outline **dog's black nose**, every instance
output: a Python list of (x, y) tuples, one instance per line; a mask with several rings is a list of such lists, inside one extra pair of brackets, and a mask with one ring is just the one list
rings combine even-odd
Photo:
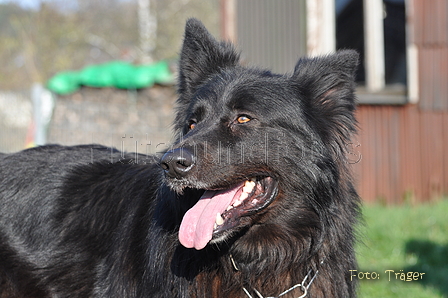
[(171, 150), (165, 153), (162, 157), (160, 161), (160, 165), (165, 171), (166, 175), (172, 178), (181, 178), (187, 175), (190, 170), (194, 164), (194, 157), (192, 153), (188, 150), (184, 148), (176, 148), (178, 149)]

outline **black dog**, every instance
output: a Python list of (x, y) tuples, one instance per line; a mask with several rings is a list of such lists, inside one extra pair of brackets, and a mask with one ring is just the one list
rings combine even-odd
[(354, 118), (355, 102), (353, 76), (359, 55), (351, 51), (344, 51), (325, 57), (300, 59), (292, 74), (282, 75), (238, 65), (239, 57), (230, 44), (217, 42), (196, 19), (187, 22), (180, 62), (178, 107), (175, 122), (176, 141), (159, 161), (153, 157), (123, 153), (96, 145), (70, 147), (44, 146), (1, 157), (0, 168), (0, 297), (269, 297), (355, 297), (355, 285), (350, 279), (350, 269), (357, 269), (354, 253), (354, 229), (359, 213), (359, 200), (352, 182), (346, 148), (357, 125)]

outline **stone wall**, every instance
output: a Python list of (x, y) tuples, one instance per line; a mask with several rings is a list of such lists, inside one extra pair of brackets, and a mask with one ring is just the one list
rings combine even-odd
[(167, 147), (172, 140), (171, 125), (174, 117), (173, 110), (176, 94), (174, 87), (155, 86), (149, 89), (134, 91), (112, 89), (104, 89), (84, 88), (74, 94), (67, 96), (59, 96), (56, 101), (53, 117), (48, 131), (47, 142), (68, 145), (97, 143), (127, 151), (152, 154), (160, 151)]

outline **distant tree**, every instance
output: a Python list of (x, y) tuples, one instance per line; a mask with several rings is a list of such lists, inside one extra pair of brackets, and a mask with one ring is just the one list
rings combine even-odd
[[(89, 64), (94, 64), (119, 59), (124, 59), (139, 64), (142, 51), (139, 41), (138, 16), (138, 0), (78, 0), (74, 1), (58, 0), (42, 1), (38, 9), (25, 9), (12, 2), (0, 5), (0, 64), (0, 89), (29, 88), (34, 81), (44, 83), (57, 72), (69, 70), (77, 70)], [(157, 21), (155, 47), (151, 55), (154, 60), (177, 58), (182, 39), (183, 29), (186, 19), (190, 17), (199, 17), (214, 34), (219, 34), (219, 0), (206, 1), (200, 0), (151, 0), (151, 12)]]

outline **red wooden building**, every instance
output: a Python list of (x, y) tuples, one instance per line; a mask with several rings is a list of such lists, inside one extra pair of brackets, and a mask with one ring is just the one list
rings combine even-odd
[(298, 56), (323, 54), (342, 48), (356, 48), (361, 54), (362, 62), (358, 75), (358, 94), (360, 105), (357, 113), (360, 131), (353, 150), (354, 156), (361, 155), (361, 160), (353, 165), (360, 194), (365, 201), (398, 204), (404, 201), (421, 202), (432, 200), (448, 194), (448, 0), (284, 0), (280, 1), (262, 0), (221, 0), (223, 37), (234, 41), (243, 52), (243, 58), (247, 63), (262, 65), (280, 72), (291, 71)]

